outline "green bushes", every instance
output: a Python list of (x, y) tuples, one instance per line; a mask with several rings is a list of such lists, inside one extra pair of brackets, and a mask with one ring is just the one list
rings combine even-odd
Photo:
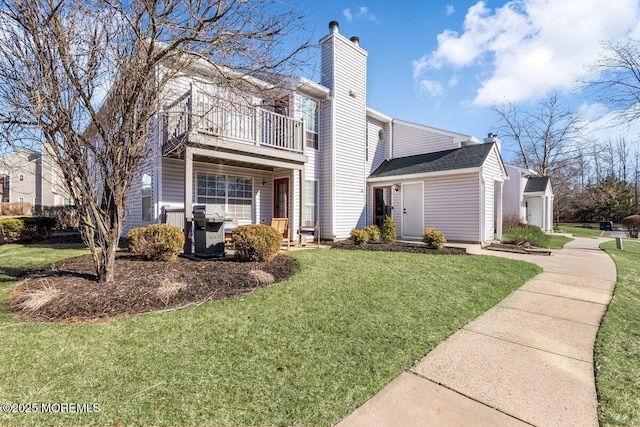
[(363, 229), (368, 235), (368, 241), (370, 241), (377, 242), (381, 240), (381, 234), (380, 230), (377, 225), (373, 224), (367, 226)]
[(386, 216), (383, 222), (381, 230), (380, 229), (381, 239), (386, 243), (390, 243), (395, 241), (397, 237), (396, 232), (396, 224), (394, 220), (390, 216)]
[(638, 238), (638, 236), (640, 229), (640, 215), (632, 215), (624, 218), (621, 222), (624, 226), (628, 229), (630, 237), (634, 238)]
[(369, 240), (369, 232), (364, 229), (352, 229), (350, 234), (350, 238), (355, 246), (366, 246)]
[(522, 245), (526, 243), (540, 247), (548, 247), (550, 240), (550, 236), (546, 234), (537, 226), (524, 224), (520, 224), (520, 225), (503, 230), (503, 242), (511, 244)]
[(445, 243), (447, 242), (446, 238), (442, 232), (432, 227), (428, 227), (423, 235), (423, 241), (427, 246), (429, 248), (438, 250), (443, 248)]
[(259, 262), (271, 261), (278, 253), (282, 245), (283, 239), (279, 232), (273, 227), (260, 224), (249, 224), (236, 227), (233, 231), (232, 235), (232, 239), (235, 249), (235, 259), (242, 262), (248, 262), (252, 261)]
[(381, 240), (381, 234), (380, 230), (376, 225), (372, 224), (361, 229), (353, 229), (350, 234), (350, 237), (353, 243), (358, 246), (365, 246), (369, 242), (377, 242)]
[(21, 242), (46, 239), (50, 234), (53, 228), (55, 228), (57, 221), (55, 218), (43, 217), (21, 217), (19, 218), (6, 218), (0, 220), (0, 232), (5, 242)]
[(145, 258), (151, 260), (170, 261), (175, 260), (182, 249), (184, 245), (184, 233), (177, 227), (166, 224), (155, 224), (145, 227), (136, 228), (129, 231), (127, 238), (130, 248), (133, 253), (141, 255)]

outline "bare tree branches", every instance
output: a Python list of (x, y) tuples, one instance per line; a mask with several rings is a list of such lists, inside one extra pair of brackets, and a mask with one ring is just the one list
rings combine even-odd
[(574, 144), (580, 140), (582, 128), (577, 114), (561, 104), (556, 93), (528, 111), (516, 104), (509, 104), (502, 106), (494, 105), (490, 110), (497, 116), (499, 123), (498, 134), (506, 140), (511, 139), (516, 142), (519, 149), (518, 158), (524, 167), (534, 170), (542, 175), (550, 176), (573, 160), (571, 153), (576, 150)]
[(591, 66), (591, 71), (597, 76), (592, 80), (585, 82), (586, 86), (596, 97), (600, 101), (612, 107), (617, 113), (616, 125), (625, 125), (640, 118), (640, 40), (630, 39), (622, 42), (607, 42), (603, 44), (605, 50), (600, 59)]
[(176, 75), (199, 63), (198, 67), (231, 88), (241, 88), (252, 84), (252, 78), (258, 76), (272, 83), (274, 89), (300, 64), (297, 54), (308, 46), (307, 41), (292, 45), (289, 35), (305, 24), (295, 8), (283, 5), (278, 0), (253, 0), (249, 2), (226, 0), (203, 1), (155, 0), (91, 0), (79, 2), (68, 0), (45, 0), (34, 2), (0, 0), (0, 112), (0, 132), (3, 144), (15, 147), (41, 145), (60, 168), (82, 220), (83, 233), (92, 251), (99, 281), (112, 280), (115, 253), (123, 227), (127, 193), (133, 178), (155, 149), (149, 143), (150, 124), (156, 119), (163, 101), (164, 88)]

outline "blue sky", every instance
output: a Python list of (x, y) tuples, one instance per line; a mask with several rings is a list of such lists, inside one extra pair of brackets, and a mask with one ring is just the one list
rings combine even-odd
[[(601, 0), (433, 1), (326, 0), (300, 0), (310, 24), (311, 39), (315, 42), (328, 33), (328, 24), (332, 19), (340, 22), (340, 33), (347, 37), (358, 36), (362, 47), (368, 51), (368, 106), (393, 117), (482, 138), (495, 128), (496, 119), (486, 108), (496, 102), (516, 102), (522, 105), (531, 105), (557, 90), (566, 104), (582, 112), (595, 138), (613, 138), (622, 135), (632, 140), (640, 139), (640, 126), (624, 130), (603, 129), (602, 125), (607, 122), (611, 111), (605, 106), (586, 99), (576, 84), (587, 77), (587, 65), (598, 59), (602, 40), (616, 41), (628, 38), (640, 39), (640, 0)], [(319, 75), (309, 75), (318, 82)]]

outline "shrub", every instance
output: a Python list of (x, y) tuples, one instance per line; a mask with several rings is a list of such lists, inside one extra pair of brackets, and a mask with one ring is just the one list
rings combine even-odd
[(394, 220), (390, 216), (386, 216), (383, 222), (382, 227), (380, 231), (382, 240), (386, 243), (390, 243), (395, 241), (397, 236), (396, 233), (396, 224)]
[(369, 232), (364, 229), (353, 229), (352, 231), (351, 229), (350, 237), (354, 245), (364, 247), (368, 243), (369, 239)]
[(184, 234), (180, 228), (166, 224), (155, 224), (144, 227), (136, 228), (129, 231), (127, 238), (132, 253), (142, 255), (145, 259), (164, 261), (170, 261), (175, 260), (182, 249), (184, 245)]
[(20, 216), (27, 215), (31, 209), (31, 203), (25, 202), (4, 202), (0, 204), (0, 215), (11, 216)]
[(282, 235), (273, 227), (260, 224), (249, 224), (236, 227), (233, 231), (232, 235), (232, 239), (235, 249), (235, 254), (236, 260), (243, 262), (249, 262), (253, 261), (258, 262), (270, 261), (279, 253), (283, 240)]
[(515, 228), (516, 227), (524, 225), (520, 219), (521, 218), (517, 215), (504, 215), (503, 218), (502, 223), (503, 229)]
[(21, 219), (23, 219), (25, 229), (22, 237), (26, 240), (39, 240), (48, 238), (57, 224), (57, 219), (49, 217), (26, 217)]
[(503, 242), (512, 244), (521, 245), (528, 243), (535, 246), (542, 247), (548, 247), (551, 238), (538, 227), (533, 225), (521, 224), (521, 225), (507, 229), (503, 231)]
[(442, 249), (447, 241), (443, 233), (436, 229), (432, 227), (428, 227), (423, 235), (423, 241), (427, 246), (429, 248), (434, 249), (438, 249), (436, 250)]
[(367, 232), (369, 241), (377, 242), (381, 240), (381, 234), (380, 230), (378, 226), (374, 224), (373, 224), (364, 228), (363, 230)]
[(8, 218), (0, 220), (0, 232), (5, 242), (17, 242), (22, 240), (24, 232), (25, 226), (23, 218)]
[(56, 224), (56, 218), (40, 217), (23, 217), (19, 218), (8, 218), (0, 220), (0, 232), (6, 242), (18, 242), (36, 240), (41, 240), (47, 238)]
[(621, 223), (628, 229), (630, 237), (634, 238), (638, 238), (639, 233), (640, 229), (640, 215), (632, 215), (626, 217), (622, 219)]
[(77, 210), (74, 206), (35, 206), (32, 210), (35, 215), (56, 218), (57, 222), (55, 229), (62, 230), (74, 229), (79, 227), (79, 216)]

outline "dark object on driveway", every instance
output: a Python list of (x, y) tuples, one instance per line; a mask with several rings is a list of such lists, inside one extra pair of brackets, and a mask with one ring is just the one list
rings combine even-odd
[(613, 222), (611, 221), (602, 221), (598, 224), (600, 225), (600, 230), (609, 231), (613, 231)]

